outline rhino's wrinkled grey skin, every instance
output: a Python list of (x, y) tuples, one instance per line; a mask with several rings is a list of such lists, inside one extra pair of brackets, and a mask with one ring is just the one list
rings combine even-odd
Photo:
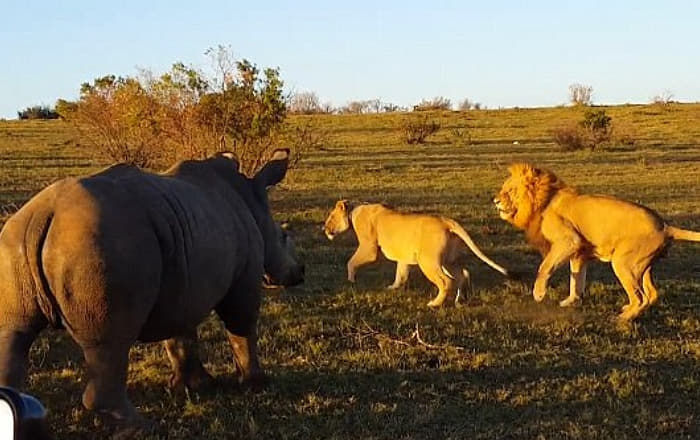
[(256, 331), (263, 274), (272, 284), (291, 285), (303, 282), (303, 267), (288, 250), (286, 237), (272, 219), (265, 189), (282, 181), (288, 166), (288, 150), (279, 150), (254, 178), (247, 178), (238, 171), (238, 163), (225, 154), (202, 160), (181, 162), (162, 174), (150, 174), (126, 165), (116, 165), (89, 177), (64, 179), (41, 191), (7, 221), (0, 235), (0, 385), (20, 387), (26, 376), (28, 350), (39, 332), (48, 325), (65, 328), (84, 351), (88, 377), (82, 403), (86, 406), (130, 426), (139, 419), (125, 392), (129, 348), (137, 341), (164, 341), (175, 371), (173, 382), (191, 385), (206, 375), (196, 355), (196, 327), (213, 309), (224, 322), (240, 376), (257, 384), (264, 378), (256, 354)]

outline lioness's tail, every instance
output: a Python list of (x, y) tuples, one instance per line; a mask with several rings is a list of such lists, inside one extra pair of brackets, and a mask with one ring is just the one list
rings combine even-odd
[(691, 231), (666, 225), (665, 230), (668, 236), (675, 240), (679, 240), (700, 242), (700, 232)]
[(507, 270), (493, 261), (482, 252), (463, 228), (458, 223), (453, 220), (445, 218), (445, 220), (449, 228), (450, 232), (458, 236), (469, 248), (476, 256), (488, 265), (499, 272), (508, 277), (511, 277)]

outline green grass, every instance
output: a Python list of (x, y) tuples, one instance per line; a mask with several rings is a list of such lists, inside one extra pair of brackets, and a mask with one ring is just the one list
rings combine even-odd
[[(210, 319), (199, 329), (207, 368), (218, 378), (215, 390), (181, 395), (168, 392), (169, 364), (160, 345), (137, 345), (131, 352), (129, 386), (131, 401), (158, 424), (157, 438), (402, 439), (696, 438), (700, 437), (700, 246), (677, 242), (655, 269), (662, 300), (629, 327), (618, 327), (613, 320), (626, 297), (607, 265), (593, 264), (584, 305), (575, 309), (559, 309), (554, 300), (567, 295), (568, 274), (563, 270), (554, 277), (547, 302), (535, 305), (526, 286), (506, 280), (474, 258), (468, 259), (475, 290), (463, 306), (432, 311), (425, 307), (435, 288), (415, 269), (404, 292), (383, 290), (393, 279), (393, 263), (383, 262), (360, 270), (356, 287), (345, 282), (345, 264), (356, 244), (350, 234), (329, 242), (319, 230), (326, 214), (338, 198), (383, 202), (403, 210), (444, 214), (460, 221), (486, 253), (509, 268), (534, 273), (540, 258), (525, 244), (522, 234), (499, 219), (489, 201), (506, 176), (507, 163), (527, 160), (550, 168), (583, 191), (612, 194), (649, 205), (675, 225), (700, 230), (700, 105), (667, 106), (625, 106), (608, 108), (614, 122), (635, 134), (636, 146), (612, 146), (598, 152), (561, 152), (549, 142), (551, 129), (564, 121), (580, 119), (581, 110), (568, 108), (435, 113), (445, 128), (425, 146), (401, 145), (398, 128), (404, 115), (314, 117), (314, 123), (329, 132), (329, 142), (322, 151), (309, 153), (281, 187), (272, 191), (272, 204), (278, 218), (291, 221), (300, 251), (307, 264), (307, 282), (299, 288), (265, 292), (260, 329), (260, 356), (272, 380), (263, 392), (256, 394), (235, 385), (231, 356), (218, 321)], [(89, 173), (108, 162), (76, 144), (74, 134), (60, 122), (0, 122), (0, 207), (5, 218), (43, 186), (59, 177)], [(95, 439), (107, 432), (80, 405), (82, 365), (80, 352), (63, 332), (47, 332), (32, 349), (29, 390), (41, 397), (50, 410), (50, 420), (60, 439)], [(472, 145), (464, 145), (451, 138), (450, 127), (466, 127), (472, 132)]]

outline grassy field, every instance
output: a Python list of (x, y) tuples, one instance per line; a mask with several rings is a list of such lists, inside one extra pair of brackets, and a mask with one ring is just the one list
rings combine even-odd
[[(540, 257), (528, 248), (521, 233), (499, 219), (489, 201), (507, 175), (506, 166), (513, 161), (530, 161), (548, 167), (582, 191), (611, 194), (648, 205), (675, 225), (700, 230), (700, 105), (624, 106), (608, 108), (618, 131), (636, 139), (635, 146), (612, 145), (597, 152), (560, 152), (550, 141), (550, 129), (581, 117), (581, 110), (566, 108), (434, 113), (444, 128), (425, 146), (402, 145), (398, 128), (405, 115), (313, 116), (313, 123), (328, 132), (328, 142), (321, 151), (311, 152), (271, 196), (276, 218), (291, 221), (307, 270), (307, 282), (299, 288), (265, 292), (260, 329), (260, 356), (272, 380), (263, 392), (256, 394), (235, 385), (231, 357), (219, 323), (212, 317), (199, 329), (207, 368), (218, 378), (216, 388), (202, 393), (172, 394), (167, 388), (170, 366), (160, 345), (137, 345), (131, 352), (129, 385), (132, 402), (159, 425), (157, 438), (384, 439), (553, 439), (700, 438), (700, 245), (677, 242), (655, 270), (662, 300), (629, 327), (619, 327), (613, 320), (626, 297), (607, 264), (591, 265), (587, 294), (581, 307), (561, 310), (554, 302), (568, 293), (568, 273), (561, 271), (554, 277), (547, 302), (534, 304), (527, 285), (508, 281), (473, 257), (468, 260), (475, 290), (463, 306), (431, 310), (425, 307), (435, 288), (415, 269), (404, 292), (384, 290), (393, 280), (394, 265), (385, 261), (361, 270), (355, 287), (346, 282), (345, 264), (356, 244), (351, 234), (329, 242), (319, 228), (337, 198), (387, 203), (401, 210), (444, 214), (458, 220), (487, 254), (510, 269), (534, 273)], [(86, 174), (107, 163), (77, 144), (73, 133), (60, 122), (11, 122), (0, 122), (0, 207), (3, 220), (39, 189), (59, 177)], [(95, 439), (107, 432), (80, 406), (82, 366), (81, 353), (63, 332), (47, 332), (32, 349), (29, 390), (41, 397), (50, 410), (51, 423), (60, 439)], [(470, 132), (471, 143), (453, 129)]]

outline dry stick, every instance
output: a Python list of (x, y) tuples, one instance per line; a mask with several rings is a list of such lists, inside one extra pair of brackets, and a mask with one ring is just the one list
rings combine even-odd
[(362, 339), (369, 337), (373, 337), (379, 341), (386, 341), (405, 346), (411, 346), (410, 341), (415, 339), (418, 344), (429, 349), (438, 350), (444, 350), (453, 349), (457, 351), (462, 351), (466, 349), (462, 346), (444, 345), (436, 345), (425, 342), (420, 335), (418, 323), (416, 323), (415, 329), (408, 340), (395, 339), (374, 329), (364, 320), (362, 321), (367, 330), (358, 329), (360, 328), (350, 327), (357, 332)]

